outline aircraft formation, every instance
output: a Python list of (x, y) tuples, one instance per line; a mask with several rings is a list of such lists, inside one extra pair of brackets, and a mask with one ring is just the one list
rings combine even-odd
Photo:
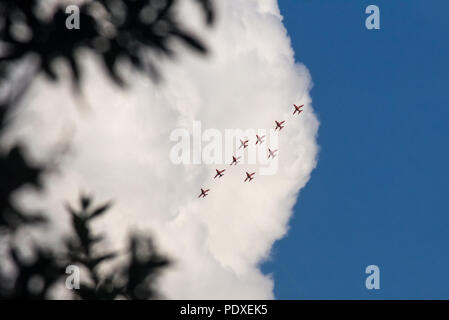
[[(275, 131), (277, 130), (281, 131), (284, 127), (285, 120), (279, 121), (275, 120)], [(244, 182), (251, 182), (254, 178), (255, 172), (250, 173), (245, 171), (246, 177), (244, 178)], [(298, 115), (303, 111), (302, 108), (304, 104), (298, 106), (295, 104), (293, 104), (294, 108), (293, 115), (298, 114)], [(278, 149), (273, 150), (268, 147), (268, 159), (275, 158)], [(223, 176), (226, 169), (218, 170), (220, 169), (215, 169), (216, 173), (214, 177), (219, 179)], [(198, 198), (205, 198), (210, 190), (211, 189), (206, 189), (200, 188), (201, 192)], [(244, 140), (240, 140), (240, 145), (239, 149), (243, 148), (244, 149), (248, 147), (249, 139)], [(230, 166), (234, 165), (235, 167), (238, 163), (241, 157), (234, 155), (230, 164)], [(256, 134), (256, 140), (255, 145), (264, 143), (264, 136), (260, 136)]]

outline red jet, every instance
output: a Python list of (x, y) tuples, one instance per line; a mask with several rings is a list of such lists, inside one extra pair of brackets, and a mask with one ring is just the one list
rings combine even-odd
[(246, 172), (246, 177), (244, 181), (245, 182), (249, 180), (250, 181), (255, 178), (252, 176), (256, 173), (255, 172), (251, 173)]
[(303, 110), (300, 109), (304, 106), (304, 104), (299, 106), (298, 106), (294, 104), (293, 104), (295, 109), (293, 113), (294, 116), (296, 112), (298, 112), (298, 116)]
[(270, 155), (273, 159), (275, 157), (275, 153), (279, 150), (277, 149), (272, 151), (271, 149), (268, 149), (269, 152), (268, 159), (270, 159)]
[(257, 145), (258, 143), (262, 144), (263, 141), (264, 143), (263, 139), (265, 136), (266, 135), (262, 136), (258, 136), (256, 133), (256, 136), (257, 140), (255, 144)]
[(216, 170), (216, 176), (215, 174), (214, 179), (217, 178), (218, 175), (219, 178), (223, 176), (223, 172), (225, 172), (225, 169), (221, 170), (221, 171), (217, 169)]
[(230, 165), (232, 166), (234, 164), (235, 166), (238, 162), (238, 160), (242, 157), (238, 157), (232, 156), (233, 160)]
[(203, 197), (203, 198), (207, 196), (208, 194), (206, 193), (210, 191), (210, 189), (207, 189), (205, 190), (201, 188), (201, 193), (198, 197), (198, 198)]
[(239, 148), (239, 149), (243, 147), (244, 148), (248, 147), (248, 141), (250, 140), (240, 140), (241, 144)]
[(281, 125), (286, 121), (280, 121), (282, 122), (275, 121), (276, 125), (276, 126), (275, 130), (279, 129), (279, 131), (283, 128), (285, 127)]

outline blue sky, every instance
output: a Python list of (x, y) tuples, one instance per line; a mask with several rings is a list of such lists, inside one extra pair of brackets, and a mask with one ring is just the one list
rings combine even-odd
[[(449, 40), (449, 1), (399, 0), (280, 0), (281, 11), (296, 54), (296, 59), (306, 65), (311, 73), (314, 84), (312, 92), (313, 103), (321, 123), (318, 139), (321, 149), (318, 165), (306, 187), (302, 190), (290, 226), (288, 236), (275, 244), (271, 260), (263, 265), (264, 273), (272, 273), (275, 280), (275, 296), (279, 299), (449, 299)], [(366, 290), (364, 268), (371, 264), (380, 266), (380, 290)], [(371, 4), (379, 5), (381, 30), (365, 29), (365, 8)]]

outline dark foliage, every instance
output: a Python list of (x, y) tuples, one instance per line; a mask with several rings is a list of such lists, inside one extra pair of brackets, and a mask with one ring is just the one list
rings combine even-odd
[(32, 248), (32, 258), (25, 258), (21, 256), (20, 251), (11, 244), (7, 259), (13, 263), (18, 274), (13, 276), (0, 270), (0, 299), (45, 299), (54, 285), (58, 282), (64, 282), (67, 276), (66, 267), (70, 265), (77, 266), (83, 270), (80, 281), (80, 287), (72, 291), (75, 298), (93, 300), (128, 299), (153, 299), (158, 297), (154, 284), (162, 269), (169, 264), (168, 259), (156, 252), (151, 238), (141, 235), (135, 235), (131, 236), (128, 249), (120, 254), (126, 258), (111, 271), (98, 272), (100, 265), (121, 255), (116, 252), (101, 253), (101, 249), (94, 248), (103, 240), (102, 236), (94, 235), (91, 226), (92, 220), (104, 214), (110, 208), (111, 202), (98, 207), (92, 207), (92, 198), (87, 196), (80, 196), (80, 210), (75, 210), (69, 204), (66, 207), (72, 219), (73, 236), (66, 241), (64, 251), (57, 253), (38, 247)]
[[(180, 41), (193, 50), (202, 54), (207, 52), (206, 48), (196, 36), (183, 28), (176, 15), (177, 0), (89, 0), (80, 6), (80, 29), (66, 29), (66, 7), (59, 6), (48, 12), (42, 9), (43, 0), (0, 0), (0, 137), (7, 126), (7, 117), (26, 91), (34, 75), (29, 73), (14, 83), (11, 76), (18, 65), (28, 61), (24, 59), (33, 56), (31, 71), (43, 72), (56, 81), (57, 75), (53, 68), (54, 59), (61, 58), (69, 65), (74, 83), (78, 86), (82, 78), (78, 52), (83, 49), (93, 52), (99, 56), (111, 78), (120, 86), (126, 85), (116, 68), (119, 62), (127, 61), (138, 71), (145, 72), (155, 80), (159, 77), (156, 61), (160, 56), (175, 57), (173, 41)], [(93, 234), (90, 223), (109, 209), (110, 203), (97, 207), (92, 207), (92, 199), (86, 195), (81, 197), (78, 211), (68, 205), (67, 209), (72, 218), (73, 236), (66, 243), (65, 251), (57, 253), (34, 244), (30, 249), (31, 257), (25, 258), (14, 240), (24, 227), (36, 227), (46, 223), (43, 213), (26, 212), (16, 206), (12, 200), (13, 194), (25, 186), (41, 189), (40, 181), (49, 164), (37, 165), (28, 160), (22, 147), (18, 143), (9, 150), (0, 150), (0, 242), (6, 250), (0, 251), (0, 299), (45, 299), (53, 285), (64, 280), (66, 266), (72, 264), (80, 266), (87, 274), (87, 279), (82, 279), (80, 289), (73, 292), (78, 299), (156, 299), (155, 280), (163, 268), (168, 265), (168, 260), (157, 253), (151, 239), (140, 235), (135, 235), (130, 238), (127, 250), (121, 253), (113, 252), (100, 254), (96, 248), (103, 238)], [(214, 19), (214, 12), (210, 0), (191, 0), (197, 2), (203, 10), (206, 24), (211, 25)], [(117, 257), (126, 259), (111, 272), (99, 272), (100, 265)], [(4, 262), (9, 260), (14, 270), (13, 274), (4, 270)]]
[(9, 200), (13, 192), (22, 186), (28, 184), (39, 187), (39, 178), (42, 173), (42, 169), (29, 164), (25, 160), (22, 149), (18, 146), (16, 146), (7, 153), (0, 156), (0, 177), (1, 181), (0, 188), (0, 229), (3, 228), (7, 230), (15, 231), (19, 227), (24, 224), (36, 224), (45, 221), (42, 215), (36, 214), (32, 215), (28, 214), (24, 214)]
[(18, 274), (13, 279), (7, 274), (0, 274), (0, 299), (22, 299), (26, 300), (33, 299), (40, 300), (48, 298), (47, 293), (56, 282), (62, 278), (65, 269), (63, 263), (49, 250), (42, 249), (37, 247), (33, 249), (33, 257), (31, 262), (20, 256), (19, 250), (14, 247), (10, 249), (9, 257), (14, 264)]
[[(80, 6), (80, 29), (66, 29), (66, 19), (70, 16), (66, 12), (66, 7), (58, 7), (47, 17), (37, 8), (45, 1), (33, 0), (0, 0), (0, 17), (4, 18), (0, 26), (0, 40), (4, 43), (5, 49), (0, 61), (7, 62), (18, 60), (31, 53), (36, 54), (39, 58), (39, 68), (54, 80), (58, 77), (52, 68), (52, 62), (57, 58), (63, 58), (69, 65), (74, 79), (77, 84), (81, 77), (79, 65), (76, 55), (79, 49), (84, 48), (95, 52), (100, 55), (105, 66), (111, 77), (117, 84), (124, 85), (124, 81), (117, 72), (117, 63), (121, 60), (127, 60), (139, 71), (146, 70), (154, 79), (158, 77), (157, 67), (149, 53), (173, 57), (175, 53), (172, 48), (173, 40), (181, 41), (190, 48), (200, 53), (206, 53), (206, 49), (202, 42), (190, 32), (183, 28), (176, 15), (177, 0), (104, 0), (88, 1)], [(204, 10), (206, 23), (212, 24), (214, 16), (210, 0), (196, 0)], [(0, 64), (0, 70), (5, 68)]]
[(77, 211), (67, 204), (67, 208), (71, 215), (75, 236), (67, 242), (69, 264), (81, 265), (87, 272), (89, 281), (83, 281), (79, 290), (73, 291), (79, 299), (149, 299), (157, 297), (153, 287), (154, 281), (159, 274), (160, 269), (168, 265), (168, 260), (157, 253), (152, 243), (151, 238), (135, 235), (131, 237), (129, 247), (126, 253), (127, 262), (117, 267), (108, 273), (98, 271), (101, 264), (116, 257), (118, 253), (114, 252), (97, 254), (94, 247), (102, 240), (102, 236), (94, 236), (91, 229), (90, 222), (107, 211), (111, 204), (110, 202), (95, 208), (91, 208), (91, 198), (83, 195), (80, 200), (81, 209)]

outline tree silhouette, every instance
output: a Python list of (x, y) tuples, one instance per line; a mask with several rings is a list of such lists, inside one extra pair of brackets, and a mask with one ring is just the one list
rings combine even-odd
[(95, 208), (91, 208), (91, 198), (83, 195), (80, 200), (81, 209), (77, 211), (67, 204), (67, 208), (72, 218), (72, 225), (74, 229), (74, 236), (67, 241), (67, 258), (71, 264), (81, 265), (87, 271), (89, 282), (81, 283), (80, 289), (73, 291), (79, 299), (114, 299), (118, 298), (131, 299), (148, 299), (158, 297), (153, 287), (154, 280), (159, 274), (160, 269), (168, 265), (168, 260), (157, 253), (150, 238), (139, 235), (133, 235), (130, 240), (129, 248), (126, 253), (128, 261), (109, 273), (101, 273), (97, 270), (101, 264), (112, 259), (117, 256), (117, 252), (112, 252), (97, 254), (94, 249), (95, 245), (102, 241), (103, 236), (94, 236), (91, 229), (90, 222), (106, 212), (111, 204), (107, 203)]
[(154, 287), (154, 281), (160, 273), (161, 269), (169, 264), (168, 259), (158, 253), (154, 246), (151, 238), (136, 234), (131, 235), (128, 248), (122, 255), (126, 256), (126, 262), (121, 264), (109, 273), (99, 271), (99, 266), (103, 263), (114, 259), (119, 254), (115, 252), (102, 253), (94, 247), (103, 240), (103, 236), (94, 235), (90, 224), (92, 220), (104, 214), (110, 208), (111, 202), (98, 207), (92, 207), (92, 197), (82, 195), (80, 199), (80, 209), (76, 210), (67, 204), (66, 209), (71, 216), (72, 236), (67, 239), (63, 251), (56, 253), (44, 248), (34, 247), (32, 260), (21, 257), (20, 251), (12, 245), (9, 251), (9, 258), (14, 264), (18, 273), (13, 281), (8, 274), (0, 274), (0, 299), (45, 299), (54, 284), (68, 276), (65, 272), (67, 266), (74, 265), (84, 269), (85, 274), (78, 290), (73, 290), (76, 299), (93, 299), (98, 300), (119, 299), (150, 299), (159, 297)]
[[(207, 49), (201, 40), (183, 26), (176, 15), (178, 4), (177, 0), (91, 0), (79, 5), (81, 29), (68, 29), (65, 25), (68, 15), (62, 5), (51, 8), (45, 5), (46, 0), (0, 0), (0, 138), (7, 127), (8, 115), (19, 102), (37, 72), (43, 72), (56, 82), (59, 78), (53, 67), (54, 60), (61, 58), (69, 65), (74, 85), (78, 89), (82, 77), (78, 52), (86, 49), (100, 57), (105, 69), (117, 85), (126, 88), (126, 83), (117, 70), (118, 64), (127, 60), (138, 72), (144, 72), (155, 81), (161, 78), (156, 64), (160, 57), (176, 57), (174, 42), (181, 42), (187, 47), (201, 54), (207, 53)], [(79, 290), (73, 290), (76, 299), (150, 299), (159, 297), (154, 282), (169, 260), (158, 253), (151, 238), (136, 234), (131, 236), (126, 250), (120, 253), (114, 252), (101, 253), (97, 248), (103, 237), (94, 234), (90, 222), (109, 210), (111, 203), (96, 207), (92, 206), (92, 197), (84, 195), (80, 197), (80, 210), (65, 205), (71, 217), (72, 234), (65, 242), (63, 252), (55, 252), (36, 243), (30, 249), (32, 258), (24, 257), (15, 239), (23, 227), (38, 227), (46, 223), (45, 214), (40, 212), (28, 212), (16, 206), (12, 200), (12, 195), (25, 186), (42, 189), (40, 181), (51, 164), (38, 165), (28, 160), (21, 144), (16, 144), (8, 150), (0, 149), (0, 243), (4, 249), (0, 250), (0, 299), (47, 299), (54, 285), (64, 280), (66, 265), (76, 265), (83, 269), (88, 276), (82, 280)], [(215, 19), (211, 0), (191, 0), (198, 3), (203, 12), (206, 25), (211, 25)], [(127, 258), (112, 272), (99, 272), (100, 266), (120, 256)], [(21, 69), (25, 68), (29, 71), (17, 79), (14, 75)], [(5, 266), (8, 261), (12, 271)]]
[[(76, 55), (79, 49), (87, 49), (99, 55), (111, 77), (117, 84), (122, 85), (126, 84), (117, 72), (117, 65), (120, 60), (125, 60), (131, 63), (137, 71), (146, 71), (156, 80), (159, 76), (154, 60), (154, 56), (163, 56), (174, 57), (175, 53), (173, 46), (175, 40), (181, 41), (190, 48), (200, 53), (207, 53), (206, 48), (202, 42), (189, 31), (184, 28), (175, 14), (178, 1), (174, 0), (106, 0), (88, 1), (79, 6), (80, 21), (81, 25), (80, 29), (66, 29), (66, 7), (61, 6), (57, 7), (50, 13), (50, 17), (42, 17), (42, 13), (38, 9), (44, 1), (32, 0), (0, 0), (0, 13), (4, 21), (0, 29), (0, 36), (6, 50), (0, 59), (0, 70), (4, 68), (4, 62), (11, 62), (19, 60), (32, 53), (38, 56), (38, 69), (42, 70), (52, 79), (57, 79), (57, 75), (51, 65), (56, 58), (63, 58), (69, 65), (75, 82), (79, 84), (81, 73)], [(215, 19), (210, 0), (196, 0), (204, 10), (206, 23), (210, 25)]]

